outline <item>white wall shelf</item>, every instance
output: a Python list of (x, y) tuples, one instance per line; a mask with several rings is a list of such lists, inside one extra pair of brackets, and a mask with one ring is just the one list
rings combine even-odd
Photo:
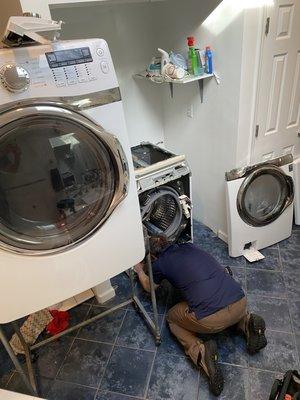
[(204, 74), (200, 76), (188, 75), (182, 79), (178, 79), (178, 80), (165, 77), (152, 77), (148, 76), (147, 70), (142, 72), (134, 75), (134, 78), (147, 80), (156, 84), (163, 84), (168, 83), (170, 87), (170, 91), (172, 99), (174, 96), (174, 84), (179, 85), (186, 84), (194, 82), (198, 82), (201, 102), (203, 104), (204, 80), (214, 77), (219, 85), (220, 79), (215, 73), (211, 74)]

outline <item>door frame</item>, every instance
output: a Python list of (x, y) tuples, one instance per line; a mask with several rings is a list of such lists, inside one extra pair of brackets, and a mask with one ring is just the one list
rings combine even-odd
[(236, 166), (250, 165), (252, 160), (254, 143), (259, 91), (259, 85), (261, 74), (262, 56), (265, 34), (265, 28), (268, 6), (263, 4), (263, 6), (244, 10), (243, 48), (242, 53), (241, 78), (238, 121), (237, 144), (236, 161), (235, 159)]

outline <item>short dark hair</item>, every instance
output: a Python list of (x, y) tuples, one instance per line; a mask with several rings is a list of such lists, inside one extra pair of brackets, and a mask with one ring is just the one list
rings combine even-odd
[(168, 245), (169, 244), (166, 236), (164, 235), (154, 235), (149, 238), (150, 252), (153, 255), (157, 257)]

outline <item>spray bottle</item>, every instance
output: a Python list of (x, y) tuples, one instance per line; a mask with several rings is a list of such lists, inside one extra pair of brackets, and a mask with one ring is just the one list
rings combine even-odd
[(197, 54), (195, 50), (195, 38), (193, 37), (187, 37), (189, 49), (188, 54), (188, 72), (192, 75), (197, 75), (198, 73), (198, 59)]
[(212, 52), (209, 46), (207, 46), (205, 52), (205, 72), (208, 74), (212, 74), (213, 72)]

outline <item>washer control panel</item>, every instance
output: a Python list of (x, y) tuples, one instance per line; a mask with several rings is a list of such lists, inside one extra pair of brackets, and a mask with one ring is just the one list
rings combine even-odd
[(106, 42), (101, 39), (86, 39), (84, 40), (77, 40), (56, 42), (50, 45), (42, 45), (5, 49), (0, 49), (0, 103), (2, 103), (1, 98), (3, 96), (3, 103), (10, 100), (9, 93), (14, 94), (14, 98), (24, 98), (26, 93), (26, 97), (46, 97), (75, 96), (110, 89), (118, 86), (118, 83), (109, 50)]

